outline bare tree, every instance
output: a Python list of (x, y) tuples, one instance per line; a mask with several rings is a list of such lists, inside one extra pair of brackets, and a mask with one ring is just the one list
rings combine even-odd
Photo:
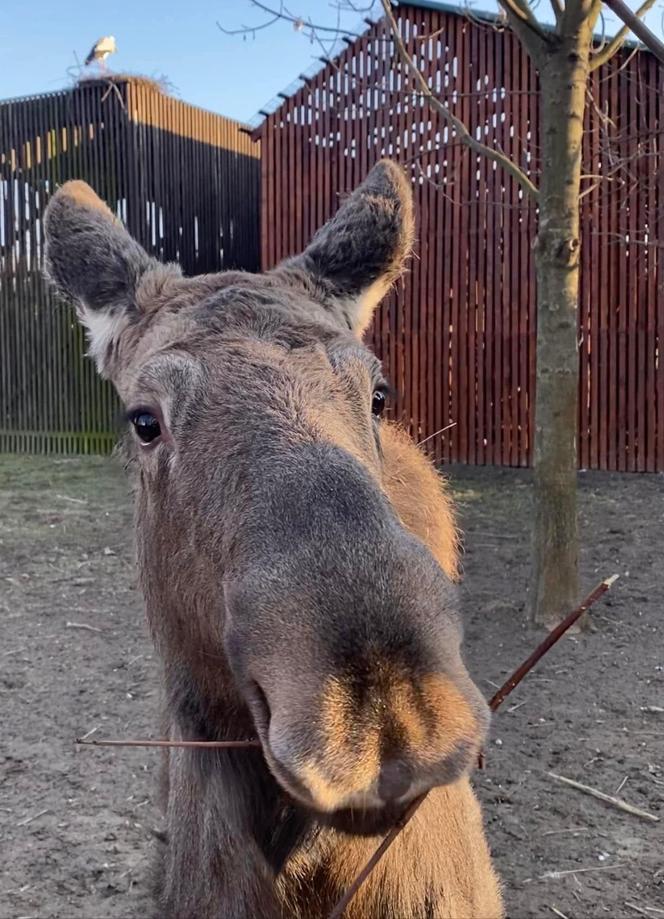
[[(505, 21), (525, 48), (539, 75), (540, 107), (540, 168), (537, 180), (500, 149), (480, 142), (472, 126), (464, 124), (433, 89), (407, 50), (390, 0), (380, 0), (401, 64), (410, 75), (415, 89), (448, 125), (452, 140), (499, 164), (520, 186), (538, 210), (538, 229), (534, 244), (537, 286), (537, 344), (534, 455), (534, 505), (531, 616), (536, 623), (549, 626), (559, 621), (578, 599), (577, 456), (577, 413), (579, 381), (577, 330), (580, 260), (580, 211), (582, 172), (582, 144), (590, 74), (618, 52), (631, 31), (626, 24), (612, 39), (597, 46), (593, 36), (604, 6), (602, 0), (550, 0), (553, 25), (539, 21), (529, 0), (498, 0)], [(339, 27), (320, 26), (296, 16), (282, 5), (277, 10), (254, 0), (253, 4), (277, 19), (287, 19), (317, 39), (322, 28), (349, 36)], [(634, 14), (619, 0), (606, 0), (607, 4), (633, 28), (656, 0), (645, 0)], [(360, 10), (346, 0), (340, 8)], [(662, 47), (641, 23), (653, 44)]]
[[(556, 623), (574, 604), (578, 596), (577, 455), (578, 356), (577, 327), (580, 257), (580, 209), (583, 127), (590, 71), (607, 62), (621, 47), (629, 33), (625, 27), (598, 54), (593, 55), (593, 34), (602, 9), (602, 0), (550, 0), (555, 20), (553, 29), (539, 22), (527, 0), (498, 0), (508, 23), (527, 51), (539, 75), (541, 100), (541, 140), (539, 185), (502, 152), (479, 143), (460, 121), (436, 98), (410, 58), (399, 31), (389, 0), (381, 0), (401, 58), (431, 103), (470, 148), (500, 163), (519, 183), (538, 207), (538, 232), (534, 243), (537, 283), (537, 349), (534, 448), (534, 506), (531, 608), (534, 622), (548, 626)], [(636, 13), (641, 17), (655, 2), (646, 0)]]

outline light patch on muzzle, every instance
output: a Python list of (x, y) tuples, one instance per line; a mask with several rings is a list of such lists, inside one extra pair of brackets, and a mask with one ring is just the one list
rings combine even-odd
[(437, 783), (427, 778), (436, 766), (457, 755), (460, 749), (477, 747), (478, 721), (462, 692), (443, 674), (428, 674), (415, 681), (383, 664), (379, 686), (365, 691), (360, 704), (352, 688), (336, 677), (328, 679), (321, 696), (318, 734), (321, 744), (315, 755), (300, 764), (297, 773), (319, 811), (330, 812), (348, 807), (377, 806), (382, 803), (378, 791), (381, 768), (387, 760), (404, 762), (413, 773), (413, 787), (420, 785), (420, 778), (429, 785)]

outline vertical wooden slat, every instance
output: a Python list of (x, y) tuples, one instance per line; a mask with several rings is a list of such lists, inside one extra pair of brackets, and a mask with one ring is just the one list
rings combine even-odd
[[(528, 462), (529, 420), (528, 392), (529, 388), (529, 313), (535, 303), (528, 300), (524, 305), (523, 298), (529, 293), (523, 279), (530, 277), (532, 270), (530, 259), (532, 250), (529, 220), (530, 206), (525, 193), (519, 190), (519, 275), (515, 308), (517, 312), (518, 344), (518, 437), (515, 461), (518, 466), (525, 466)], [(518, 97), (521, 110), (519, 148), (519, 160), (522, 166), (526, 166), (527, 155), (532, 152), (533, 140), (531, 132), (532, 128), (531, 83), (532, 70), (527, 53), (521, 48), (520, 60), (521, 64), (519, 84), (525, 91)]]
[[(645, 471), (653, 472), (658, 468), (657, 455), (657, 412), (658, 408), (657, 391), (657, 309), (658, 285), (657, 280), (661, 249), (654, 246), (648, 250), (648, 275), (646, 327), (643, 337), (643, 354), (640, 358), (647, 368), (644, 380), (645, 391), (639, 400), (645, 402), (644, 417), (644, 424), (646, 431), (647, 451)], [(656, 172), (653, 163), (648, 172), (648, 199), (647, 203), (649, 232), (657, 239), (661, 239), (660, 228), (664, 228), (664, 223), (658, 218), (657, 183), (655, 179)], [(650, 57), (647, 61), (648, 67), (647, 90), (648, 104), (646, 120), (648, 125), (660, 125), (659, 112), (659, 99), (661, 94), (653, 90), (659, 67), (654, 58)], [(649, 153), (655, 154), (661, 145), (661, 137), (651, 138)], [(659, 353), (661, 370), (661, 350)]]
[[(410, 402), (406, 374), (409, 363), (406, 352), (406, 341), (409, 336), (409, 316), (410, 302), (407, 296), (410, 278), (400, 281), (390, 299), (390, 308), (393, 319), (392, 326), (395, 332), (394, 356), (391, 363), (392, 381), (397, 392), (395, 410), (395, 417), (402, 422), (409, 423), (410, 411)], [(408, 165), (410, 154), (410, 147), (405, 137), (408, 120), (407, 112), (409, 108), (411, 79), (404, 66), (399, 59), (395, 77), (398, 81), (398, 113), (395, 121), (397, 140), (407, 175), (412, 181), (413, 167)], [(377, 79), (382, 80), (385, 69), (385, 46), (387, 27), (383, 19), (375, 29), (372, 45), (372, 70), (368, 86), (373, 109), (377, 91), (373, 88)], [(377, 128), (373, 111), (369, 124), (371, 138)], [(399, 20), (401, 24), (401, 9)], [(376, 158), (375, 151), (372, 158)]]
[[(653, 338), (653, 360), (657, 354), (656, 395), (657, 408), (655, 440), (656, 457), (654, 464), (656, 471), (664, 471), (664, 361), (663, 357), (664, 347), (664, 310), (660, 307), (664, 281), (658, 274), (656, 286), (659, 307), (656, 312), (656, 323)], [(656, 217), (653, 221), (656, 240), (664, 240), (664, 169), (660, 167), (656, 171), (653, 166), (653, 181), (656, 185)], [(659, 66), (654, 68), (656, 77), (653, 83), (653, 91), (656, 101), (657, 118), (655, 123), (660, 126), (664, 124), (664, 97), (659, 88)], [(658, 269), (661, 264), (663, 251), (661, 245), (656, 249)], [(662, 137), (657, 138), (659, 156), (661, 157)]]
[[(495, 223), (497, 207), (493, 168), (493, 164), (486, 163), (485, 168), (485, 178), (486, 186), (485, 195), (486, 233), (484, 240), (486, 259), (483, 294), (484, 298), (484, 410), (483, 417), (484, 463), (495, 463), (495, 447), (493, 402), (495, 397), (494, 376), (494, 349), (493, 345), (496, 287), (494, 280), (496, 246), (495, 235)], [(496, 90), (495, 71), (496, 44), (500, 39), (492, 32), (485, 37), (487, 48), (486, 66), (487, 84), (486, 129), (485, 143), (492, 145), (495, 141), (495, 128), (493, 122), (496, 110), (494, 94)]]

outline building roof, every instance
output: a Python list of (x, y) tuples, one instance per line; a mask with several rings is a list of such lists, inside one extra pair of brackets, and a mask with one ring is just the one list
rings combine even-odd
[[(284, 101), (292, 96), (307, 82), (333, 61), (337, 59), (341, 52), (381, 19), (379, 16), (376, 20), (366, 18), (360, 22), (354, 31), (344, 32), (337, 41), (329, 58), (321, 57), (306, 70), (262, 107), (248, 122), (253, 139), (257, 139), (262, 122), (280, 107)], [(496, 23), (505, 21), (497, 13), (471, 8), (467, 4), (461, 5), (440, 0), (398, 0), (398, 6), (416, 7), (464, 16), (471, 14), (473, 19), (478, 19), (487, 22)], [(624, 43), (624, 47), (639, 48), (648, 51), (645, 45), (636, 39), (628, 38)], [(605, 40), (605, 35), (597, 34), (596, 38), (598, 42)], [(549, 27), (547, 23), (542, 23), (545, 30)]]
[(251, 126), (218, 112), (203, 108), (173, 94), (169, 82), (164, 79), (157, 79), (136, 73), (110, 71), (103, 75), (91, 74), (75, 80), (71, 84), (53, 90), (12, 97), (0, 98), (0, 106), (13, 105), (38, 101), (47, 98), (59, 98), (64, 95), (73, 94), (80, 90), (91, 90), (98, 87), (105, 91), (114, 86), (119, 88), (130, 87), (141, 90), (142, 94), (156, 96), (163, 100), (162, 111), (175, 108), (179, 105), (187, 106), (188, 110), (198, 112), (200, 117), (219, 120), (237, 126), (240, 131), (246, 134), (251, 134)]

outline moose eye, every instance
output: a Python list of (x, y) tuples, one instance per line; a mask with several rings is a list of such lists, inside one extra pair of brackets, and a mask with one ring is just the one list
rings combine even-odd
[(386, 394), (381, 390), (377, 390), (373, 392), (372, 403), (372, 414), (377, 417), (381, 415), (385, 407), (386, 401)]
[(141, 443), (145, 445), (151, 444), (161, 436), (161, 428), (158, 419), (150, 412), (144, 409), (140, 409), (130, 413), (129, 419)]

